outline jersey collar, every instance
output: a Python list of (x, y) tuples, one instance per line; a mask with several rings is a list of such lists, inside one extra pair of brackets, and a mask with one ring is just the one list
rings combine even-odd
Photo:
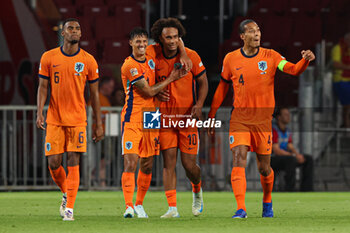
[(136, 59), (132, 53), (130, 56), (130, 57), (134, 59), (136, 61), (140, 63), (145, 63), (147, 59), (146, 57), (145, 60), (141, 61)]
[(67, 54), (63, 51), (63, 46), (61, 46), (60, 49), (61, 53), (66, 56), (71, 57), (76, 55), (80, 52), (80, 48), (79, 46), (77, 52), (71, 55)]
[(179, 53), (179, 50), (177, 50), (176, 54), (174, 56), (168, 57), (165, 55), (163, 48), (162, 47), (162, 51), (164, 58), (168, 59), (172, 59), (176, 57)]
[(259, 47), (257, 52), (254, 54), (250, 56), (246, 55), (243, 50), (243, 46), (240, 50), (242, 55), (247, 58), (253, 58), (254, 57), (259, 53), (260, 47)]

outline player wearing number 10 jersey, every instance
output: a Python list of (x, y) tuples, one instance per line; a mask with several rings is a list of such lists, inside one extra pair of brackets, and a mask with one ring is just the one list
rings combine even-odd
[(252, 20), (246, 20), (240, 23), (240, 36), (244, 43), (243, 47), (227, 54), (223, 62), (222, 77), (213, 99), (209, 116), (211, 118), (215, 117), (216, 112), (223, 100), (231, 84), (234, 90), (234, 100), (230, 123), (229, 142), (233, 157), (233, 167), (231, 175), (231, 181), (232, 187), (237, 203), (237, 210), (233, 218), (246, 218), (245, 198), (246, 186), (245, 170), (248, 149), (257, 153), (257, 162), (263, 190), (263, 217), (273, 217), (271, 194), (273, 186), (274, 173), (270, 166), (270, 162), (272, 143), (272, 128), (271, 121), (275, 105), (274, 94), (274, 76), (277, 68), (286, 73), (294, 75), (300, 75), (307, 67), (310, 61), (314, 60), (314, 54), (309, 50), (301, 52), (302, 58), (297, 64), (291, 63), (274, 50), (260, 47), (261, 32), (257, 24)]
[[(65, 221), (73, 221), (73, 209), (79, 186), (79, 166), (80, 156), (82, 152), (86, 152), (86, 117), (84, 93), (86, 81), (88, 81), (90, 89), (91, 103), (97, 122), (93, 138), (97, 142), (103, 138), (103, 131), (101, 118), (99, 97), (98, 90), (98, 67), (96, 61), (90, 54), (79, 48), (79, 40), (81, 36), (80, 23), (75, 19), (67, 19), (63, 24), (62, 35), (64, 39), (64, 43), (62, 47), (56, 48), (46, 52), (42, 56), (40, 64), (39, 73), (40, 80), (39, 82), (37, 104), (37, 127), (44, 130), (44, 118), (42, 112), (47, 96), (48, 85), (50, 85), (51, 93), (50, 102), (46, 120), (47, 126), (46, 131), (45, 150), (45, 154), (48, 158), (49, 169), (52, 177), (63, 193), (62, 203), (60, 207), (60, 213)], [(61, 164), (64, 151), (68, 153), (68, 175), (67, 177), (64, 169)]]
[[(180, 217), (176, 205), (176, 176), (175, 169), (177, 158), (177, 150), (180, 149), (181, 153), (181, 160), (187, 176), (191, 180), (193, 195), (192, 212), (195, 216), (199, 216), (203, 210), (203, 204), (200, 169), (196, 162), (199, 145), (199, 135), (196, 127), (183, 128), (179, 127), (165, 128), (164, 125), (160, 130), (160, 147), (164, 162), (163, 177), (165, 192), (169, 207), (168, 211), (160, 217), (165, 218)], [(205, 68), (198, 54), (194, 51), (184, 47), (184, 51), (192, 62), (193, 66), (189, 73), (181, 79), (172, 83), (167, 86), (170, 96), (169, 100), (160, 104), (161, 111), (164, 121), (167, 118), (175, 121), (186, 120), (187, 115), (193, 118), (201, 118), (201, 110), (207, 94), (208, 86)], [(153, 25), (151, 31), (153, 39), (158, 43), (155, 45), (150, 45), (147, 49), (147, 53), (155, 58), (156, 62), (156, 78), (158, 82), (168, 77), (174, 66), (179, 64), (182, 52), (182, 44), (179, 38), (185, 34), (185, 30), (178, 19), (172, 18), (158, 19)], [(196, 82), (198, 85), (198, 99), (196, 95)]]

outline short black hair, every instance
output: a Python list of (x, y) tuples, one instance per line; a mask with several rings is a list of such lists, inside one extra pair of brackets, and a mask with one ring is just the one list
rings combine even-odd
[(63, 29), (66, 23), (69, 22), (78, 22), (80, 24), (79, 20), (75, 18), (67, 18), (69, 19), (65, 19), (62, 24), (62, 29)]
[(168, 28), (170, 27), (177, 28), (179, 37), (181, 37), (185, 36), (186, 32), (186, 30), (178, 19), (169, 17), (170, 18), (162, 18), (157, 20), (153, 25), (151, 29), (151, 35), (155, 42), (160, 43), (160, 39), (159, 38), (161, 35), (164, 28)]
[(129, 39), (132, 40), (136, 37), (139, 36), (146, 36), (148, 39), (148, 33), (145, 29), (140, 27), (137, 27), (135, 28), (131, 31), (129, 35)]
[(286, 109), (289, 110), (289, 108), (285, 106), (279, 106), (281, 107), (276, 107), (275, 110), (274, 114), (273, 114), (275, 118), (276, 118), (281, 115), (282, 110)]
[(253, 22), (253, 23), (257, 24), (254, 20), (250, 19), (245, 19), (247, 20), (243, 20), (239, 25), (239, 30), (238, 28), (239, 34), (241, 34), (245, 33), (245, 29), (246, 31), (245, 27), (246, 25)]

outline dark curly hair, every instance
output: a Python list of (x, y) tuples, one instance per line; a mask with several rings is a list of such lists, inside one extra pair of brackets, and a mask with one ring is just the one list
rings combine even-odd
[(185, 36), (186, 32), (185, 28), (183, 26), (179, 20), (175, 18), (169, 18), (171, 17), (168, 18), (163, 18), (156, 21), (153, 25), (151, 29), (151, 36), (154, 40), (155, 42), (160, 43), (159, 37), (160, 37), (164, 28), (172, 27), (178, 29), (179, 38)]

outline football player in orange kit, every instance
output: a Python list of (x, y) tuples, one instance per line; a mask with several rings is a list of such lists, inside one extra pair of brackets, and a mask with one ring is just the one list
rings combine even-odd
[[(156, 110), (154, 96), (164, 89), (168, 85), (172, 82), (177, 80), (186, 74), (185, 68), (177, 69), (173, 69), (170, 75), (164, 80), (155, 84), (155, 71), (156, 65), (154, 59), (146, 54), (146, 48), (148, 44), (148, 35), (147, 31), (141, 28), (135, 28), (130, 33), (130, 39), (129, 43), (132, 48), (132, 55), (126, 58), (121, 68), (122, 80), (126, 97), (125, 104), (121, 113), (122, 135), (122, 154), (124, 157), (124, 171), (122, 177), (122, 186), (126, 208), (124, 215), (125, 218), (133, 218), (135, 212), (139, 218), (149, 218), (143, 207), (143, 201), (150, 184), (152, 176), (153, 156), (159, 154), (159, 128), (145, 128), (143, 122), (145, 113), (150, 113), (154, 119), (160, 116), (159, 110)], [(133, 204), (133, 197), (135, 186), (135, 173), (137, 166), (139, 160), (140, 162), (140, 168), (137, 180), (137, 194), (135, 206)]]
[[(103, 130), (101, 118), (100, 105), (98, 89), (98, 66), (94, 58), (88, 53), (79, 47), (79, 42), (81, 35), (80, 25), (77, 19), (70, 18), (64, 21), (61, 35), (64, 39), (63, 46), (45, 52), (42, 56), (39, 69), (39, 83), (37, 99), (37, 116), (36, 123), (38, 128), (46, 131), (45, 148), (45, 155), (47, 156), (49, 168), (52, 178), (62, 191), (63, 195), (62, 202), (60, 208), (60, 214), (64, 221), (73, 221), (73, 209), (80, 182), (79, 167), (81, 153), (86, 152), (86, 103), (84, 97), (84, 89), (87, 80), (89, 84), (91, 99), (91, 103), (97, 124), (93, 134), (93, 140), (98, 143), (103, 137)], [(47, 93), (49, 84), (51, 91), (51, 96), (46, 121), (47, 125), (46, 129), (44, 127), (44, 118), (42, 113), (47, 97)], [(68, 168), (68, 176), (61, 164), (62, 164), (63, 152), (68, 152), (67, 160)]]
[[(310, 61), (315, 59), (314, 54), (309, 50), (301, 51), (301, 60), (296, 64), (289, 62), (277, 52), (273, 50), (260, 47), (261, 32), (257, 23), (252, 20), (248, 19), (241, 22), (239, 28), (240, 37), (244, 43), (243, 47), (227, 54), (224, 59), (220, 82), (214, 95), (209, 114), (209, 118), (214, 118), (218, 109), (225, 97), (230, 86), (233, 85), (234, 98), (233, 109), (231, 114), (229, 140), (233, 158), (233, 167), (231, 175), (231, 181), (232, 187), (237, 203), (237, 210), (232, 218), (247, 218), (245, 203), (246, 183), (245, 170), (247, 159), (247, 153), (249, 149), (257, 153), (257, 163), (263, 190), (263, 210), (262, 217), (273, 217), (271, 194), (273, 186), (274, 173), (270, 166), (270, 162), (272, 143), (272, 115), (275, 107), (274, 92), (274, 76), (277, 68), (286, 73), (293, 75), (300, 75), (307, 67)], [(208, 133), (214, 134), (213, 127)]]
[[(192, 213), (196, 216), (201, 215), (203, 208), (203, 199), (201, 185), (201, 173), (200, 168), (197, 164), (197, 157), (199, 146), (199, 136), (197, 127), (192, 127), (185, 128), (175, 127), (165, 128), (163, 124), (160, 133), (160, 146), (164, 162), (163, 177), (164, 187), (169, 207), (168, 211), (160, 218), (165, 218), (180, 217), (176, 205), (176, 177), (175, 168), (177, 160), (177, 152), (179, 147), (181, 154), (181, 160), (187, 176), (191, 180), (193, 194)], [(172, 116), (171, 121), (187, 121), (186, 115), (199, 120), (202, 114), (202, 109), (208, 90), (206, 71), (199, 55), (193, 50), (185, 47), (185, 51), (192, 63), (192, 67), (187, 75), (181, 79), (172, 83), (167, 87), (170, 97), (168, 101), (159, 103), (163, 119), (167, 116)], [(185, 30), (180, 21), (174, 18), (164, 18), (156, 21), (151, 28), (152, 37), (158, 44), (147, 47), (147, 53), (155, 58), (156, 62), (156, 80), (159, 82), (168, 77), (173, 67), (179, 64), (181, 60), (181, 53), (179, 48), (182, 44), (181, 37), (185, 35)], [(196, 96), (196, 82), (198, 85), (198, 96)]]

